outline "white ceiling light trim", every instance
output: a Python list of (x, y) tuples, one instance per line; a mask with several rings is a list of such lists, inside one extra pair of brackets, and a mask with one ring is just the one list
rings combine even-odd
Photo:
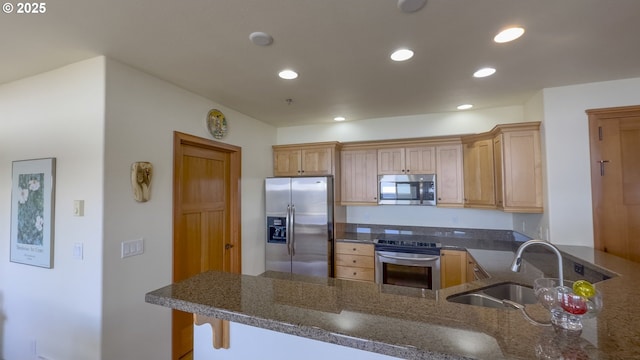
[(512, 27), (504, 30), (499, 33), (494, 37), (494, 41), (497, 43), (504, 43), (512, 41), (517, 39), (523, 35), (525, 31), (525, 29), (521, 27)]
[(256, 45), (263, 46), (267, 46), (272, 44), (273, 40), (272, 36), (264, 32), (254, 32), (249, 35), (249, 39)]
[(496, 71), (496, 69), (488, 67), (477, 70), (473, 75), (473, 76), (477, 78), (481, 78), (493, 75)]
[(471, 104), (464, 104), (457, 106), (457, 109), (460, 110), (465, 110), (470, 109), (474, 106)]
[(390, 58), (394, 61), (405, 61), (410, 59), (413, 57), (414, 53), (412, 50), (404, 48), (394, 51), (390, 56)]
[(398, 0), (398, 4), (397, 5), (400, 10), (406, 13), (411, 13), (419, 10), (426, 4), (426, 0)]
[(289, 69), (287, 69), (280, 71), (279, 74), (278, 74), (280, 78), (288, 80), (296, 79), (298, 77), (298, 73), (294, 71)]

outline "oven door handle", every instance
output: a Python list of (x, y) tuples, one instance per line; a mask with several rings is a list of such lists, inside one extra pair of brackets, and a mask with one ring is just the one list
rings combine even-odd
[(394, 256), (383, 254), (378, 253), (378, 256), (385, 258), (396, 260), (402, 260), (419, 261), (423, 261), (427, 262), (428, 261), (434, 261), (439, 259), (439, 256), (427, 257), (415, 258), (417, 257), (408, 257)]

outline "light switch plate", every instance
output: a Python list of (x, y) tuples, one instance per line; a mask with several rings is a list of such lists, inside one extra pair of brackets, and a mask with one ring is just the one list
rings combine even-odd
[(84, 216), (84, 200), (74, 200), (73, 215), (76, 216)]
[(143, 254), (144, 250), (144, 242), (142, 238), (133, 240), (125, 241), (121, 242), (121, 258), (124, 258), (132, 256), (139, 255)]
[(83, 243), (77, 243), (79, 242), (75, 243), (74, 242), (73, 253), (73, 258), (75, 259), (82, 260), (83, 258)]

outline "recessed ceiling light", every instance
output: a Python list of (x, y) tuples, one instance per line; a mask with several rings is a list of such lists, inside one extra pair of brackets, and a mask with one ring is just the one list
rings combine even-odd
[(479, 78), (486, 77), (492, 75), (496, 72), (496, 69), (487, 67), (488, 68), (483, 68), (476, 71), (473, 75), (475, 77)]
[(498, 43), (504, 43), (512, 41), (522, 36), (525, 32), (524, 28), (518, 27), (511, 27), (513, 28), (508, 28), (504, 30), (499, 33), (494, 37), (494, 41)]
[(288, 69), (284, 70), (279, 72), (279, 76), (280, 78), (290, 80), (295, 79), (299, 76), (298, 75), (295, 71)]
[(346, 120), (346, 118), (342, 116), (338, 116), (334, 118), (334, 121), (339, 121), (337, 122), (344, 121)]
[(405, 61), (413, 57), (414, 53), (412, 50), (408, 49), (398, 49), (391, 54), (390, 58), (395, 61)]
[(471, 104), (464, 104), (457, 106), (457, 109), (460, 110), (466, 110), (471, 108), (474, 106)]
[(411, 13), (417, 11), (423, 7), (426, 3), (426, 0), (398, 0), (398, 4), (397, 5), (400, 10), (406, 13)]
[(252, 42), (256, 45), (262, 46), (266, 46), (270, 45), (273, 41), (273, 39), (269, 34), (262, 32), (252, 32), (249, 37)]

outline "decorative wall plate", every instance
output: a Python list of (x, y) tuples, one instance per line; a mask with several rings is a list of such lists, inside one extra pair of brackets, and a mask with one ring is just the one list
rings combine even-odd
[(227, 121), (223, 113), (216, 109), (211, 109), (208, 114), (206, 121), (208, 130), (213, 136), (214, 138), (218, 139), (222, 139), (227, 133)]

